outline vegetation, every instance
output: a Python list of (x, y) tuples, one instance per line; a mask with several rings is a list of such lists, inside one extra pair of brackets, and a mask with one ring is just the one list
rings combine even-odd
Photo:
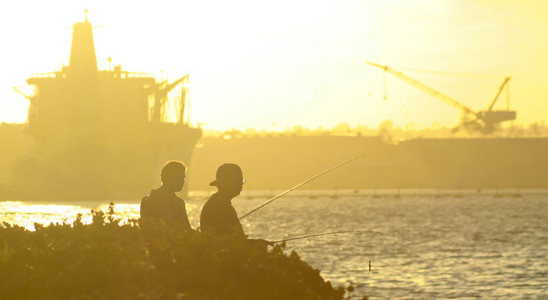
[(151, 220), (139, 221), (133, 220), (123, 225), (114, 215), (114, 206), (111, 202), (108, 212), (92, 211), (93, 220), (92, 224), (83, 224), (80, 214), (73, 223), (52, 224), (46, 227), (35, 223), (35, 231), (29, 231), (21, 227), (4, 223), (0, 228), (0, 299), (344, 299), (346, 291), (352, 292), (352, 288), (334, 288), (320, 276), (319, 272), (300, 259), (296, 253), (284, 254), (284, 245), (275, 246), (271, 251), (251, 248), (249, 243), (240, 242), (224, 243), (204, 236), (197, 232), (191, 232), (169, 227)]

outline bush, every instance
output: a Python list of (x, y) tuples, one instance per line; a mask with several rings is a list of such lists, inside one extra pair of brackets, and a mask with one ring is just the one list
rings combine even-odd
[(294, 252), (289, 255), (284, 254), (284, 245), (279, 245), (268, 251), (254, 248), (244, 241), (223, 242), (209, 238), (197, 232), (168, 227), (164, 224), (150, 220), (132, 221), (122, 225), (114, 216), (114, 208), (112, 203), (107, 214), (101, 211), (93, 212), (93, 222), (88, 225), (82, 224), (80, 214), (72, 224), (65, 223), (46, 226), (35, 224), (35, 231), (29, 231), (21, 227), (4, 223), (0, 227), (0, 299), (251, 299), (343, 299), (346, 290), (342, 287), (334, 288), (320, 276), (319, 271), (311, 267)]

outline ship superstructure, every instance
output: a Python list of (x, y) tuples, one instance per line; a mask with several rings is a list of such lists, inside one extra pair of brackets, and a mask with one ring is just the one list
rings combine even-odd
[[(53, 198), (71, 200), (137, 199), (158, 183), (159, 172), (167, 160), (181, 160), (188, 165), (195, 145), (201, 136), (201, 129), (192, 127), (184, 119), (187, 86), (181, 86), (188, 81), (188, 74), (171, 83), (158, 81), (150, 75), (124, 71), (119, 65), (110, 70), (98, 70), (91, 23), (86, 21), (74, 24), (69, 64), (59, 71), (32, 76), (27, 81), (35, 90), (35, 94), (29, 98), (31, 102), (28, 115), (29, 131), (34, 140), (34, 156), (18, 163), (14, 181), (14, 192), (22, 198), (30, 198), (38, 200)], [(182, 91), (176, 108), (167, 105), (168, 92), (180, 85)], [(171, 115), (171, 122), (166, 121)]]

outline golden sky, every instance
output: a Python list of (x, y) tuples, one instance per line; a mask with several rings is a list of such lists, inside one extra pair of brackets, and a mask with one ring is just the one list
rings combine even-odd
[[(544, 122), (548, 117), (548, 80), (545, 73), (548, 68), (548, 1), (397, 0), (247, 1), (119, 1), (105, 0), (83, 1), (21, 1), (3, 1), (0, 5), (0, 67), (0, 121), (25, 122), (28, 101), (12, 90), (15, 85), (25, 89), (25, 80), (30, 74), (54, 71), (68, 63), (72, 24), (84, 18), (84, 8), (89, 10), (88, 18), (95, 27), (95, 38), (98, 62), (101, 69), (108, 69), (107, 57), (112, 57), (114, 65), (121, 64), (125, 70), (150, 73), (171, 80), (190, 72), (191, 121), (210, 129), (251, 128), (278, 130), (299, 125), (310, 127), (331, 127), (339, 123), (360, 124), (375, 127), (384, 120), (391, 120), (402, 127), (409, 121), (417, 126), (434, 124), (456, 125), (460, 115), (458, 111), (387, 74), (387, 101), (383, 101), (383, 75), (381, 70), (365, 65), (367, 60), (390, 66), (486, 75), (491, 78), (445, 76), (414, 72), (404, 72), (477, 110), (486, 109), (505, 76), (511, 76), (511, 108), (517, 110), (517, 123)], [(496, 108), (503, 109), (506, 102), (500, 101)]]

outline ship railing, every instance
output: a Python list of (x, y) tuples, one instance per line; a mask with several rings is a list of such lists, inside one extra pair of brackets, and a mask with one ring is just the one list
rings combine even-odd
[(29, 77), (32, 78), (55, 78), (60, 76), (61, 74), (61, 72), (50, 72), (48, 73), (43, 73), (33, 74)]
[(131, 72), (123, 71), (119, 71), (113, 70), (115, 71), (103, 71), (99, 72), (104, 76), (118, 78), (126, 79), (127, 78), (140, 78), (144, 79), (153, 78), (155, 77), (150, 74), (146, 73)]

